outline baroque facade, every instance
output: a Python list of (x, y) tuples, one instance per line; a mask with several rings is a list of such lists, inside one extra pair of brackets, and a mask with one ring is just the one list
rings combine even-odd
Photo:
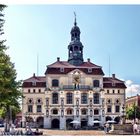
[[(112, 77), (104, 77), (104, 73), (101, 66), (99, 66), (93, 63), (89, 59), (85, 62), (83, 58), (83, 46), (80, 40), (80, 29), (77, 25), (76, 19), (75, 17), (74, 25), (71, 30), (71, 40), (68, 46), (68, 61), (61, 61), (58, 56), (57, 61), (52, 64), (48, 65), (44, 76), (36, 76), (35, 74), (31, 77), (25, 80), (24, 80), (22, 88), (23, 92), (22, 115), (22, 121), (24, 126), (26, 121), (32, 125), (36, 125), (39, 127), (50, 128), (67, 129), (73, 127), (72, 121), (77, 121), (78, 125), (82, 128), (89, 126), (98, 125), (102, 126), (105, 122), (109, 120), (113, 120), (119, 123), (121, 116), (124, 115), (125, 97), (125, 91), (126, 87), (123, 81), (120, 80), (115, 77), (115, 74), (112, 74)], [(100, 123), (94, 123), (98, 121)]]

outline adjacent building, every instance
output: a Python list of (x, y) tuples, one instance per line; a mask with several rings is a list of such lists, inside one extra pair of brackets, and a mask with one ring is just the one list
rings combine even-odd
[[(27, 121), (32, 125), (36, 125), (39, 127), (49, 128), (68, 129), (74, 126), (72, 120), (77, 121), (79, 127), (84, 128), (88, 126), (97, 125), (103, 125), (106, 121), (110, 120), (114, 120), (119, 123), (120, 119), (124, 112), (125, 100), (125, 91), (126, 87), (124, 82), (115, 77), (115, 73), (110, 77), (105, 77), (101, 66), (97, 65), (93, 63), (88, 59), (84, 62), (83, 51), (83, 45), (80, 39), (80, 35), (81, 33), (80, 29), (77, 25), (76, 18), (74, 24), (70, 32), (71, 40), (68, 46), (68, 61), (61, 61), (59, 56), (55, 62), (47, 66), (47, 68), (45, 72), (45, 76), (36, 76), (35, 74), (31, 77), (25, 80), (24, 80), (22, 88), (24, 97), (22, 107), (22, 121), (24, 126)], [(97, 121), (100, 123), (93, 123)]]
[(126, 98), (126, 108), (129, 108), (135, 105), (135, 106), (139, 106), (140, 108), (140, 95), (135, 95), (137, 96), (133, 96)]

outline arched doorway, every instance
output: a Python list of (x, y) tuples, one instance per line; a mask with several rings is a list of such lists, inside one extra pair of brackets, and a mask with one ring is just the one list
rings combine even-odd
[(113, 119), (109, 116), (107, 116), (106, 119), (106, 121), (112, 120)]
[(34, 125), (34, 121), (32, 117), (28, 116), (24, 118), (26, 119), (26, 125), (30, 126), (31, 127), (35, 126)]
[(51, 123), (51, 128), (55, 129), (59, 129), (60, 121), (57, 119), (53, 119)]
[(120, 117), (118, 116), (116, 117), (115, 117), (114, 121), (118, 124), (120, 121)]
[(41, 128), (45, 127), (44, 126), (44, 118), (42, 117), (38, 117), (36, 120), (36, 127)]
[(66, 122), (66, 127), (69, 131), (69, 129), (73, 129), (73, 123), (70, 123), (74, 120), (72, 119), (67, 119)]
[(87, 119), (82, 119), (81, 122), (81, 127), (82, 129), (86, 129), (87, 125)]

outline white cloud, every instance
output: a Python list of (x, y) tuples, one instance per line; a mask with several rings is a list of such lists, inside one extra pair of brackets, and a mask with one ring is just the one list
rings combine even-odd
[(129, 80), (127, 80), (126, 82), (125, 80), (126, 87), (127, 85), (126, 93), (126, 97), (134, 96), (138, 94), (140, 94), (140, 84), (134, 84), (133, 81)]
[(128, 80), (125, 82), (127, 86), (130, 86), (133, 82), (130, 80)]

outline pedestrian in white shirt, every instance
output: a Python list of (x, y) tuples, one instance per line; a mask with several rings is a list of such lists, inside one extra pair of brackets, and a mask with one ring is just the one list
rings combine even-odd
[(137, 134), (138, 127), (137, 123), (134, 123), (133, 127), (133, 131), (134, 135)]

